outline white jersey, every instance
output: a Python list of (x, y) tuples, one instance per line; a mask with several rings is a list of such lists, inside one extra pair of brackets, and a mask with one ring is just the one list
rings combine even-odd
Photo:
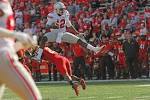
[[(15, 27), (14, 22), (13, 12), (11, 6), (7, 0), (0, 0), (0, 11), (1, 9), (4, 13), (4, 15), (0, 17), (0, 27), (10, 30), (14, 30), (14, 25)], [(0, 47), (5, 46), (13, 46), (14, 42), (10, 39), (6, 38), (4, 39), (0, 39)]]
[(67, 10), (65, 10), (63, 15), (61, 16), (58, 15), (55, 11), (51, 13), (48, 14), (47, 18), (48, 20), (46, 24), (48, 25), (52, 25), (50, 24), (57, 22), (59, 26), (59, 29), (51, 29), (51, 32), (55, 32), (53, 31), (58, 32), (66, 32), (66, 27), (70, 27), (71, 25), (71, 23), (69, 19), (70, 14), (69, 13)]

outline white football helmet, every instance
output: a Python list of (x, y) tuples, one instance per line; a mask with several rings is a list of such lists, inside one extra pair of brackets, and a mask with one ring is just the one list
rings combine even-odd
[(57, 2), (54, 6), (54, 8), (57, 14), (61, 16), (64, 12), (66, 8), (66, 6), (61, 2)]

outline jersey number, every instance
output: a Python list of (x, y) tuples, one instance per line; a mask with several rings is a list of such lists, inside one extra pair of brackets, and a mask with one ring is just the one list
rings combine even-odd
[(65, 19), (61, 19), (61, 20), (57, 22), (59, 22), (59, 26), (60, 28), (64, 28), (65, 24)]

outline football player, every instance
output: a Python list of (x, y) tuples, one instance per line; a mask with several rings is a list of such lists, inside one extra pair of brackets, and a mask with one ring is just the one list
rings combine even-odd
[[(41, 95), (32, 78), (23, 66), (18, 60), (18, 56), (17, 56), (15, 47), (19, 48), (17, 49), (21, 48), (25, 49), (34, 45), (33, 39), (28, 35), (20, 32), (14, 32), (13, 30), (15, 25), (14, 24), (13, 12), (11, 6), (11, 0), (0, 0), (0, 100), (2, 98), (5, 87), (6, 86), (14, 92), (23, 100), (42, 100), (42, 99)], [(18, 41), (16, 44), (14, 40), (16, 40)]]
[(79, 95), (79, 87), (78, 83), (72, 81), (74, 81), (74, 80), (79, 82), (81, 85), (83, 90), (87, 89), (86, 88), (86, 84), (84, 80), (85, 79), (79, 78), (76, 76), (72, 74), (72, 71), (71, 67), (70, 62), (67, 58), (60, 55), (56, 52), (47, 47), (44, 47), (42, 54), (42, 57), (41, 58), (56, 65), (56, 68), (61, 75), (65, 78), (67, 79), (67, 80), (74, 90), (77, 96)]
[(39, 51), (41, 51), (37, 54), (39, 54), (38, 59), (40, 59), (43, 46), (45, 42), (58, 42), (56, 43), (66, 42), (74, 44), (77, 43), (81, 45), (81, 46), (86, 48), (90, 50), (95, 52), (96, 53), (100, 52), (101, 50), (104, 46), (99, 47), (95, 47), (90, 44), (89, 44), (84, 40), (73, 34), (68, 32), (66, 32), (66, 28), (69, 27), (70, 27), (78, 34), (80, 34), (74, 27), (71, 23), (69, 19), (69, 15), (70, 15), (68, 11), (66, 9), (65, 5), (61, 2), (56, 2), (58, 3), (54, 4), (54, 10), (53, 12), (48, 14), (47, 18), (48, 20), (46, 24), (46, 26), (51, 32), (46, 33), (42, 38), (40, 42), (40, 47), (41, 47)]

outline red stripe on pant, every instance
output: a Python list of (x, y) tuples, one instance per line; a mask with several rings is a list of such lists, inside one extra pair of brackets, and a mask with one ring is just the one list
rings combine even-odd
[(36, 100), (38, 100), (31, 87), (27, 80), (25, 79), (15, 65), (14, 66), (13, 59), (12, 60), (10, 56), (8, 52), (8, 59), (9, 59), (12, 66), (13, 66), (12, 69), (15, 70), (16, 73), (19, 74), (19, 75), (23, 80), (27, 86), (29, 90), (32, 94), (35, 99)]

